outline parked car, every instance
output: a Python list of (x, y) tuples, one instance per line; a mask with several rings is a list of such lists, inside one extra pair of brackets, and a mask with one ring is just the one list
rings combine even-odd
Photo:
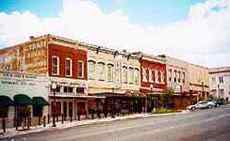
[(210, 100), (211, 103), (212, 101), (215, 105), (215, 107), (218, 107), (225, 104), (225, 103), (224, 99), (218, 99), (214, 100)]
[(199, 101), (199, 102), (193, 105), (188, 106), (187, 109), (193, 111), (197, 109), (208, 109), (209, 108), (210, 109), (214, 107), (215, 107), (215, 103), (211, 101)]

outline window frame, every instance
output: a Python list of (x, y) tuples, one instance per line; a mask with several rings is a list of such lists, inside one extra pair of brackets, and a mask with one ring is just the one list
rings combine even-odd
[[(78, 60), (77, 63), (77, 68), (78, 66), (77, 73), (77, 78), (84, 78), (84, 65), (85, 65), (83, 60)], [(81, 69), (82, 67), (81, 76), (79, 75), (80, 73), (80, 62), (81, 64)]]
[[(60, 58), (57, 56), (52, 56), (51, 63), (51, 74), (54, 75), (60, 75)], [(56, 58), (57, 60), (57, 66), (56, 64), (57, 69), (57, 73), (54, 73), (53, 70), (54, 66), (53, 68), (53, 59)]]
[[(65, 60), (65, 76), (68, 77), (72, 77), (72, 59), (70, 58), (66, 58)], [(66, 65), (67, 65), (66, 61), (70, 61), (70, 67), (69, 65), (70, 74), (67, 74), (67, 66)]]

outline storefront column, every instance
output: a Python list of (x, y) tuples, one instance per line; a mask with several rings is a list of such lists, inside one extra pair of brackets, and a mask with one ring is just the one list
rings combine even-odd
[(85, 103), (85, 108), (86, 114), (86, 118), (87, 120), (89, 116), (87, 115), (89, 115), (88, 108), (88, 100), (86, 100)]

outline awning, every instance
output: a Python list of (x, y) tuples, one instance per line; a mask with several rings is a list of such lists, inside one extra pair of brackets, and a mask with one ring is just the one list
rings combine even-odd
[(50, 104), (42, 97), (33, 97), (32, 100), (32, 104), (35, 106), (45, 106)]
[(7, 96), (2, 95), (1, 97), (0, 95), (0, 107), (4, 107), (13, 106), (14, 104), (13, 100), (11, 100), (11, 98)]
[(22, 94), (18, 94), (14, 96), (14, 99), (15, 105), (19, 106), (23, 106), (32, 105), (32, 100), (29, 96)]

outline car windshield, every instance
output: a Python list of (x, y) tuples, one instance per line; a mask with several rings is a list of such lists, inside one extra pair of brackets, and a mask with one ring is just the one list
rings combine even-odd
[(204, 104), (208, 102), (205, 101), (202, 101), (198, 102), (198, 104)]

